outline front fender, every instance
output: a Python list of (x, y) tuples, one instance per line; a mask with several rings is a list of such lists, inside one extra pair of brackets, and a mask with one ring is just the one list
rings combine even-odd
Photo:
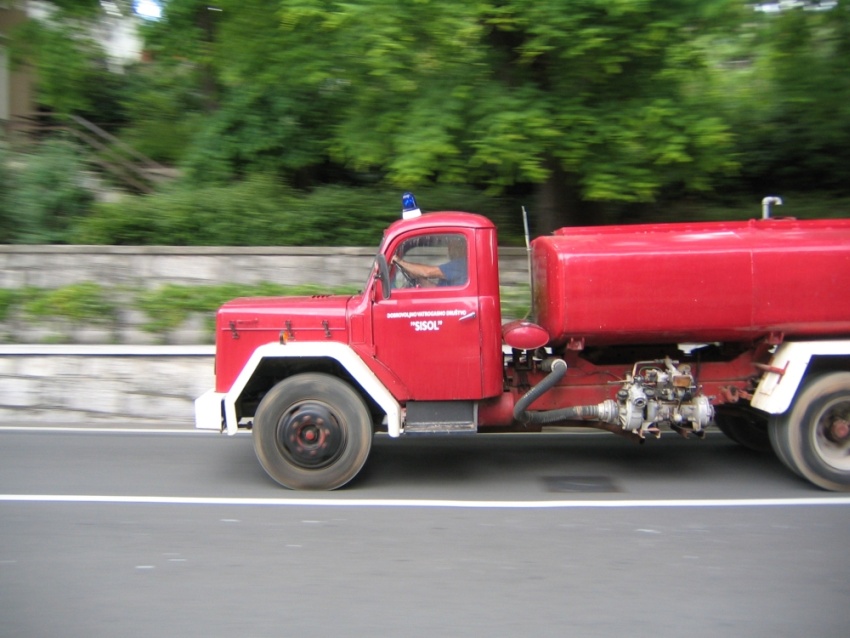
[(401, 430), (401, 407), (386, 387), (370, 369), (354, 350), (345, 344), (337, 342), (290, 342), (286, 344), (271, 343), (258, 347), (243, 367), (230, 389), (225, 393), (207, 392), (196, 400), (195, 405), (196, 427), (208, 429), (222, 429), (215, 425), (217, 414), (219, 423), (223, 420), (223, 428), (230, 436), (238, 431), (236, 403), (262, 362), (272, 358), (329, 358), (338, 362), (362, 388), (386, 413), (388, 433), (393, 437), (399, 437)]

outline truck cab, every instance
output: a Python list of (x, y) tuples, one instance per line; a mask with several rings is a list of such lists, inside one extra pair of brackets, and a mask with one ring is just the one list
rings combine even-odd
[[(485, 217), (463, 213), (441, 213), (398, 222), (388, 229), (378, 259), (387, 262), (388, 277), (381, 277), (382, 268), (376, 269), (366, 294), (368, 301), (358, 312), (371, 326), (370, 341), (362, 351), (396, 376), (402, 388), (395, 396), (400, 401), (474, 401), (498, 395), (502, 391), (500, 313), (497, 236), (495, 226)], [(411, 263), (446, 269), (453, 265), (464, 272), (462, 276), (417, 279), (406, 271), (403, 264)]]
[[(255, 440), (264, 441), (259, 431), (272, 431), (257, 451), (263, 465), (278, 482), (291, 487), (334, 487), (320, 469), (339, 465), (338, 455), (352, 446), (367, 446), (374, 430), (384, 429), (392, 436), (417, 432), (476, 432), (478, 401), (503, 393), (503, 377), (497, 235), (494, 223), (481, 215), (459, 212), (442, 212), (397, 221), (387, 228), (364, 291), (351, 297), (324, 295), (309, 297), (235, 299), (219, 308), (216, 321), (216, 387), (196, 401), (196, 426), (235, 433), (239, 429), (254, 429)], [(310, 392), (317, 397), (279, 415), (275, 389), (307, 380)], [(414, 277), (403, 267), (406, 262), (452, 271), (448, 276)], [(357, 410), (327, 408), (353, 389)], [(362, 424), (356, 437), (345, 413), (356, 412)], [(280, 469), (294, 465), (296, 478)], [(329, 385), (335, 397), (325, 397)]]

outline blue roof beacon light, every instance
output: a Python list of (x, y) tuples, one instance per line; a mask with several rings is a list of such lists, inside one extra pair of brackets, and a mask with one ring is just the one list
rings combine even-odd
[(402, 197), (402, 219), (412, 219), (421, 215), (422, 213), (417, 204), (414, 195), (410, 192), (405, 192)]

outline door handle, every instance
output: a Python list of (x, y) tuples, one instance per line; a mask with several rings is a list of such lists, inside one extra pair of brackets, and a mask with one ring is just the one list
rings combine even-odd
[(475, 318), (476, 316), (476, 312), (474, 311), (464, 315), (459, 318), (459, 321), (464, 321)]

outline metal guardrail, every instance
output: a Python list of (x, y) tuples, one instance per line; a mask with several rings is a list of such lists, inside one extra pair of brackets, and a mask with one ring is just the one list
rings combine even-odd
[(209, 345), (174, 346), (118, 345), (52, 345), (30, 344), (17, 344), (15, 345), (0, 345), (0, 356), (117, 356), (124, 357), (143, 356), (147, 357), (154, 356), (214, 356), (216, 347)]

